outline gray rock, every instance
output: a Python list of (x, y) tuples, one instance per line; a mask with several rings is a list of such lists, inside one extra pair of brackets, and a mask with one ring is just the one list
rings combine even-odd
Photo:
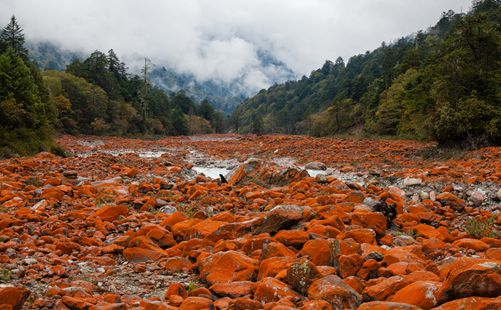
[(420, 185), (422, 184), (422, 180), (419, 178), (408, 178), (410, 177), (403, 179), (403, 186), (406, 187), (418, 185)]
[(424, 191), (420, 191), (420, 193), (419, 194), (422, 200), (430, 199), (430, 196), (428, 192)]
[(311, 162), (305, 165), (305, 168), (311, 170), (326, 170), (327, 168), (327, 167), (324, 163), (316, 161), (315, 162)]
[(27, 258), (23, 260), (23, 263), (26, 265), (32, 265), (37, 263), (39, 262), (35, 259), (31, 258)]
[(177, 208), (173, 206), (167, 205), (164, 206), (159, 209), (160, 212), (167, 214), (169, 214), (169, 215), (174, 213), (177, 212)]
[(476, 189), (476, 190), (472, 192), (470, 196), (470, 201), (474, 204), (472, 205), (478, 206), (482, 204), (484, 202), (485, 198), (485, 192), (480, 189)]
[(367, 197), (363, 200), (363, 204), (364, 204), (372, 208), (373, 208), (380, 204), (380, 201), (372, 198), (371, 197)]

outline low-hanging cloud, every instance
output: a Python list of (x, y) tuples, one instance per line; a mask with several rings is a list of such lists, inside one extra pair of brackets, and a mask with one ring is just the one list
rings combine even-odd
[(471, 0), (351, 0), (108, 0), (0, 0), (0, 22), (6, 24), (11, 15), (15, 14), (22, 25), (29, 41), (51, 41), (68, 50), (90, 52), (96, 49), (105, 51), (113, 47), (123, 59), (130, 61), (147, 55), (154, 63), (164, 64), (180, 72), (192, 74), (201, 81), (212, 79), (227, 82), (240, 78), (247, 86), (258, 89), (269, 85), (269, 74), (275, 74), (273, 67), (262, 68), (258, 56), (258, 51), (266, 51), (289, 66), (298, 76), (305, 74), (318, 67), (327, 59), (344, 58), (376, 48), (383, 41), (389, 41), (433, 25), (444, 11), (451, 9), (459, 12), (469, 10)]

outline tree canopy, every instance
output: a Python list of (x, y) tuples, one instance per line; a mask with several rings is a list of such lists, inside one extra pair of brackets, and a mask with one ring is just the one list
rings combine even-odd
[(429, 29), (382, 45), (374, 51), (351, 57), (346, 64), (341, 57), (334, 62), (328, 61), (319, 69), (302, 79), (273, 86), (242, 103), (232, 117), (235, 128), (240, 132), (253, 132), (256, 114), (263, 117), (263, 131), (270, 133), (329, 135), (341, 133), (356, 133), (383, 135), (392, 135), (437, 140), (443, 144), (461, 144), (472, 146), (501, 143), (501, 92), (500, 88), (501, 74), (501, 0), (483, 0), (474, 2), (472, 11), (466, 14), (458, 14), (451, 11), (444, 12), (437, 24)]

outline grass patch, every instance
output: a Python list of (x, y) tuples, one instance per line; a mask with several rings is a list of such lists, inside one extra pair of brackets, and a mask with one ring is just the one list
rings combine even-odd
[(496, 237), (496, 233), (493, 229), (496, 218), (495, 215), (491, 217), (483, 220), (471, 219), (467, 221), (465, 227), (465, 231), (471, 236), (475, 238), (480, 239), (484, 237)]

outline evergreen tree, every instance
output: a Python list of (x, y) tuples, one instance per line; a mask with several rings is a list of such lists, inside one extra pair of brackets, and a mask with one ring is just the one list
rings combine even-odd
[(37, 83), (37, 72), (33, 72), (28, 63), (28, 66), (20, 55), (19, 57), (13, 48), (9, 47), (6, 52), (0, 55), (0, 157), (14, 155), (28, 155), (39, 151), (52, 149), (54, 145), (53, 136), (54, 131), (55, 109), (45, 96), (46, 90)]
[(27, 60), (28, 52), (24, 46), (25, 40), (22, 28), (18, 24), (15, 16), (13, 15), (10, 20), (9, 24), (3, 29), (0, 35), (0, 53), (6, 52), (7, 49), (10, 48), (13, 50), (15, 55), (21, 57), (25, 60)]

